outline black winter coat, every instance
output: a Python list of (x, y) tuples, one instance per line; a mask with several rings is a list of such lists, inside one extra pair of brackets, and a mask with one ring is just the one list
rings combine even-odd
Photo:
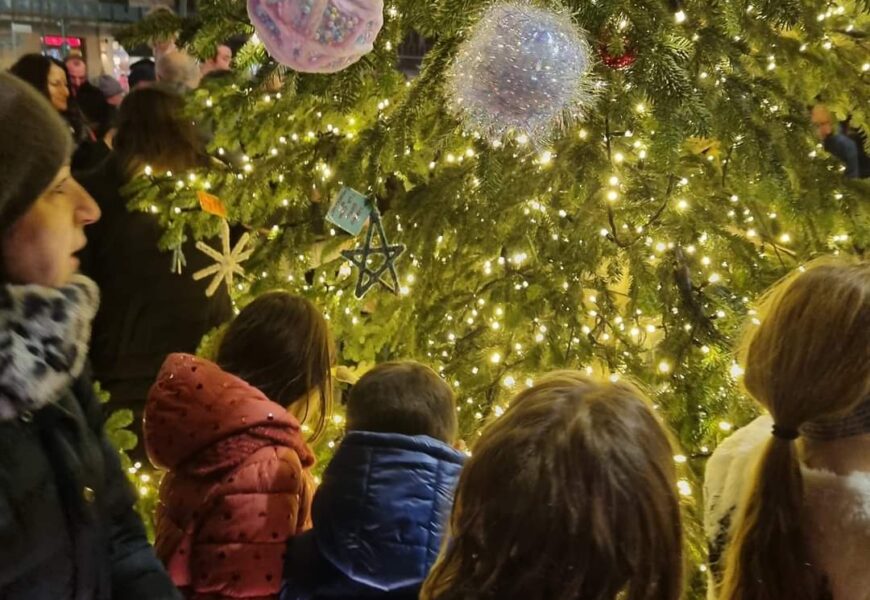
[(87, 376), (78, 379), (57, 402), (45, 406), (33, 413), (25, 412), (15, 419), (0, 421), (0, 600), (176, 600), (180, 597), (148, 544), (141, 521), (133, 508), (136, 497), (120, 466), (117, 454), (102, 433), (103, 418)]
[(88, 245), (82, 255), (82, 273), (93, 279), (100, 286), (102, 301), (94, 324), (90, 355), (94, 376), (111, 395), (111, 408), (130, 408), (141, 418), (146, 397), (166, 356), (172, 353), (195, 353), (203, 335), (232, 318), (232, 305), (225, 287), (221, 286), (213, 297), (207, 298), (204, 292), (211, 280), (193, 281), (193, 273), (212, 264), (212, 260), (196, 249), (192, 240), (183, 245), (187, 265), (181, 275), (172, 272), (172, 253), (160, 250), (158, 246), (163, 230), (154, 215), (127, 210), (128, 199), (120, 193), (126, 182), (114, 157), (110, 157), (95, 170), (75, 175), (77, 179), (94, 198), (102, 210), (101, 220), (86, 229)]

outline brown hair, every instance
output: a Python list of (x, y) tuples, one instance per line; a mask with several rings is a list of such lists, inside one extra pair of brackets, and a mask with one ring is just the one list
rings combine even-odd
[(15, 64), (10, 67), (9, 71), (21, 79), (26, 81), (41, 93), (46, 99), (51, 100), (51, 96), (49, 88), (48, 79), (49, 74), (52, 64), (56, 65), (66, 73), (66, 68), (64, 63), (52, 58), (34, 53), (22, 55)]
[(870, 263), (822, 259), (787, 277), (768, 292), (760, 304), (760, 324), (745, 336), (740, 353), (745, 367), (744, 385), (749, 394), (769, 410), (778, 429), (787, 434), (769, 438), (757, 468), (745, 506), (737, 524), (727, 553), (722, 600), (815, 600), (823, 596), (823, 576), (814, 565), (802, 528), (803, 482), (795, 444), (790, 439), (804, 424), (817, 419), (845, 415), (870, 394)]
[(682, 534), (672, 446), (667, 434), (639, 389), (625, 383), (596, 382), (575, 371), (552, 373), (537, 385), (519, 394), (506, 412), (484, 431), (460, 477), (448, 534), (439, 559), (422, 588), (421, 600), (521, 598), (528, 600), (590, 599), (677, 600), (682, 592)]
[(331, 414), (333, 397), (331, 370), (334, 360), (334, 347), (326, 321), (315, 305), (306, 299), (284, 292), (272, 292), (260, 296), (245, 307), (229, 326), (222, 339), (217, 354), (217, 363), (222, 369), (239, 377), (260, 390), (270, 399), (288, 407), (300, 401), (305, 402), (299, 409), (305, 412), (300, 418), (304, 423), (312, 412), (308, 393), (317, 390), (318, 404), (316, 411), (317, 422), (311, 439), (315, 440), (321, 435)]
[(169, 170), (178, 172), (209, 165), (203, 141), (191, 120), (184, 115), (184, 100), (179, 94), (157, 85), (135, 90), (124, 99), (119, 110), (117, 125), (118, 130), (113, 142), (114, 151), (124, 172), (130, 177), (139, 169), (147, 165), (162, 171)]
[(454, 395), (449, 385), (430, 368), (412, 361), (386, 363), (379, 365), (367, 373), (353, 386), (347, 406), (347, 426), (349, 430), (359, 430), (410, 435), (426, 435), (449, 444), (454, 442), (457, 436), (458, 422)]

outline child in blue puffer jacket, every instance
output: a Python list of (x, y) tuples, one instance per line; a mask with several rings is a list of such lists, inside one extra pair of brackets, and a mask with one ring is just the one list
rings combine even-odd
[(328, 467), (312, 504), (313, 530), (289, 540), (281, 600), (314, 600), (348, 598), (377, 598), (383, 600), (417, 600), (421, 586), (436, 559), (465, 455), (450, 446), (456, 439), (458, 426), (454, 396), (449, 386), (431, 369), (411, 361), (381, 364), (361, 378), (353, 388), (347, 406), (347, 434)]

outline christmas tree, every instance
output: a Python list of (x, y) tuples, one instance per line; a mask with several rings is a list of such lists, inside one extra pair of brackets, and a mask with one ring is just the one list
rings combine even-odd
[[(239, 304), (265, 290), (281, 287), (310, 297), (328, 314), (343, 364), (359, 367), (394, 358), (414, 358), (434, 367), (455, 387), (463, 436), (470, 446), (487, 419), (497, 418), (512, 395), (547, 370), (570, 368), (642, 382), (678, 438), (679, 491), (685, 498), (693, 556), (692, 597), (702, 597), (703, 543), (697, 524), (704, 462), (718, 442), (756, 411), (739, 390), (741, 367), (733, 360), (733, 342), (752, 313), (752, 302), (772, 282), (814, 256), (835, 253), (861, 254), (870, 240), (867, 181), (844, 178), (842, 164), (823, 150), (810, 125), (810, 105), (822, 100), (832, 113), (866, 129), (870, 68), (867, 49), (870, 3), (865, 0), (569, 0), (534, 3), (582, 28), (593, 64), (582, 113), (575, 111), (548, 136), (521, 132), (492, 135), (455, 107), (456, 65), (491, 0), (388, 0), (373, 52), (333, 74), (303, 74), (278, 64), (256, 35), (237, 53), (234, 79), (206, 84), (189, 97), (191, 116), (209, 130), (216, 168), (193, 173), (149, 173), (135, 187), (135, 207), (157, 214), (166, 228), (163, 248), (176, 249), (184, 238), (211, 239), (224, 226), (216, 211), (251, 234), (245, 277), (235, 277), (231, 288)], [(255, 33), (244, 0), (201, 0), (198, 15), (185, 19), (161, 12), (127, 31), (127, 45), (178, 34), (178, 43), (199, 57), (209, 57), (222, 39)], [(406, 247), (368, 261), (352, 249), (364, 246), (366, 232), (354, 238), (325, 219), (332, 203), (346, 187), (358, 191), (376, 206), (390, 247)], [(427, 41), (420, 74), (411, 77), (399, 69), (399, 52), (410, 35)], [(333, 447), (342, 427), (339, 413), (324, 445)], [(372, 289), (361, 299), (355, 295), (359, 278)], [(498, 61), (499, 47), (473, 58)], [(508, 93), (522, 82), (502, 81)]]

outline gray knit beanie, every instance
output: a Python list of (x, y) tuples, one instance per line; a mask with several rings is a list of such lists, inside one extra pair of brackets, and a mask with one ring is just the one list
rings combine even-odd
[(58, 113), (42, 95), (29, 84), (9, 73), (0, 73), (0, 234), (7, 229), (42, 195), (53, 180), (62, 166), (68, 163), (72, 150), (72, 139), (68, 127)]

